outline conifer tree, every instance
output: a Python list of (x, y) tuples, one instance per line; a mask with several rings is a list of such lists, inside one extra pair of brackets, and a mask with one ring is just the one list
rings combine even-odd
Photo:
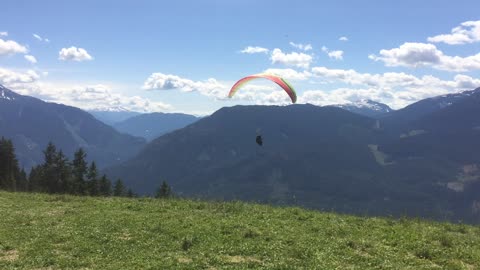
[(112, 190), (111, 181), (105, 176), (107, 175), (103, 175), (100, 180), (99, 187), (100, 185), (100, 194), (103, 196), (111, 196), (112, 194)]
[(72, 188), (71, 166), (70, 165), (68, 159), (63, 153), (62, 151), (59, 151), (56, 156), (55, 159), (55, 172), (57, 179), (54, 192), (57, 193), (70, 193)]
[(0, 189), (4, 189), (14, 191), (16, 190), (16, 177), (19, 173), (18, 162), (15, 155), (15, 152), (12, 141), (5, 139), (3, 136), (0, 140)]
[(40, 168), (43, 166), (39, 165), (34, 167), (33, 167), (30, 172), (28, 179), (28, 191), (31, 192), (37, 192), (41, 191), (40, 182), (41, 184), (41, 173), (42, 169)]
[(88, 189), (90, 195), (92, 196), (96, 196), (100, 195), (100, 191), (99, 182), (97, 178), (97, 174), (98, 174), (95, 162), (92, 161), (87, 173)]
[(129, 188), (127, 192), (127, 197), (131, 198), (136, 197), (136, 194), (132, 191), (133, 190)]
[(72, 193), (74, 194), (78, 194), (82, 195), (86, 194), (85, 176), (87, 172), (87, 169), (86, 154), (82, 148), (79, 148), (74, 154), (74, 158), (72, 162), (73, 184)]
[(121, 179), (118, 179), (115, 184), (114, 187), (113, 196), (125, 196), (125, 187)]
[(171, 189), (169, 185), (164, 181), (163, 181), (161, 185), (157, 190), (156, 193), (155, 198), (166, 198), (171, 197)]
[(55, 145), (51, 142), (49, 142), (45, 150), (43, 151), (44, 155), (44, 163), (41, 169), (41, 175), (39, 179), (39, 185), (40, 191), (45, 192), (52, 193), (55, 191), (58, 179), (57, 180), (56, 163), (57, 154)]
[(28, 191), (28, 187), (29, 183), (28, 182), (27, 175), (24, 169), (21, 169), (16, 177), (17, 185), (17, 191), (24, 191), (22, 192)]

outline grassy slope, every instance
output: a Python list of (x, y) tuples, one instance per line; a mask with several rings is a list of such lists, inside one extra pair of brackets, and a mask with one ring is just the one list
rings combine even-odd
[(297, 208), (283, 208), (235, 202), (229, 203), (219, 203), (182, 200), (130, 199), (122, 198), (97, 198), (0, 192), (0, 269), (66, 269), (70, 268), (95, 269), (234, 269), (255, 268), (278, 269), (480, 269), (480, 227), (404, 219), (366, 218), (304, 210)]

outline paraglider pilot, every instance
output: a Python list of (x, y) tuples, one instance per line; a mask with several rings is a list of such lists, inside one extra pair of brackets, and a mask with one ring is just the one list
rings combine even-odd
[(257, 135), (256, 138), (256, 143), (260, 146), (264, 145), (263, 144), (262, 136), (261, 135)]

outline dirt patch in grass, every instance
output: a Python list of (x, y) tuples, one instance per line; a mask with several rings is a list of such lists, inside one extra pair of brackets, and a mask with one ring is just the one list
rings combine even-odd
[(65, 212), (63, 210), (59, 209), (53, 209), (55, 210), (47, 211), (46, 214), (48, 216), (54, 216), (63, 215)]
[(177, 259), (179, 263), (183, 263), (187, 264), (192, 262), (193, 260), (189, 258), (185, 257), (180, 257)]
[(5, 251), (1, 253), (0, 254), (0, 261), (5, 261), (12, 262), (17, 260), (19, 256), (17, 250), (7, 250), (9, 251)]
[(131, 233), (125, 232), (124, 232), (118, 236), (118, 239), (126, 241), (131, 240), (132, 238), (130, 234)]
[(225, 261), (231, 263), (251, 263), (249, 262), (258, 263), (262, 263), (262, 261), (254, 257), (248, 256), (241, 256), (238, 255), (234, 256), (224, 256)]

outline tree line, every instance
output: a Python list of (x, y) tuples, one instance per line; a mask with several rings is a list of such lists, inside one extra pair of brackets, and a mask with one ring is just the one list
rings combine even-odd
[[(116, 196), (133, 197), (137, 196), (131, 190), (126, 188), (121, 179), (116, 180), (112, 186), (112, 181), (104, 174), (100, 176), (94, 161), (89, 164), (86, 160), (86, 152), (80, 147), (74, 154), (73, 160), (70, 161), (61, 150), (57, 150), (54, 144), (50, 142), (43, 152), (44, 156), (44, 163), (33, 167), (28, 175), (25, 170), (20, 168), (12, 141), (3, 137), (0, 140), (0, 189), (10, 191), (41, 192), (55, 194), (67, 194), (97, 196)], [(156, 197), (171, 197), (171, 189), (164, 181), (155, 194)]]

